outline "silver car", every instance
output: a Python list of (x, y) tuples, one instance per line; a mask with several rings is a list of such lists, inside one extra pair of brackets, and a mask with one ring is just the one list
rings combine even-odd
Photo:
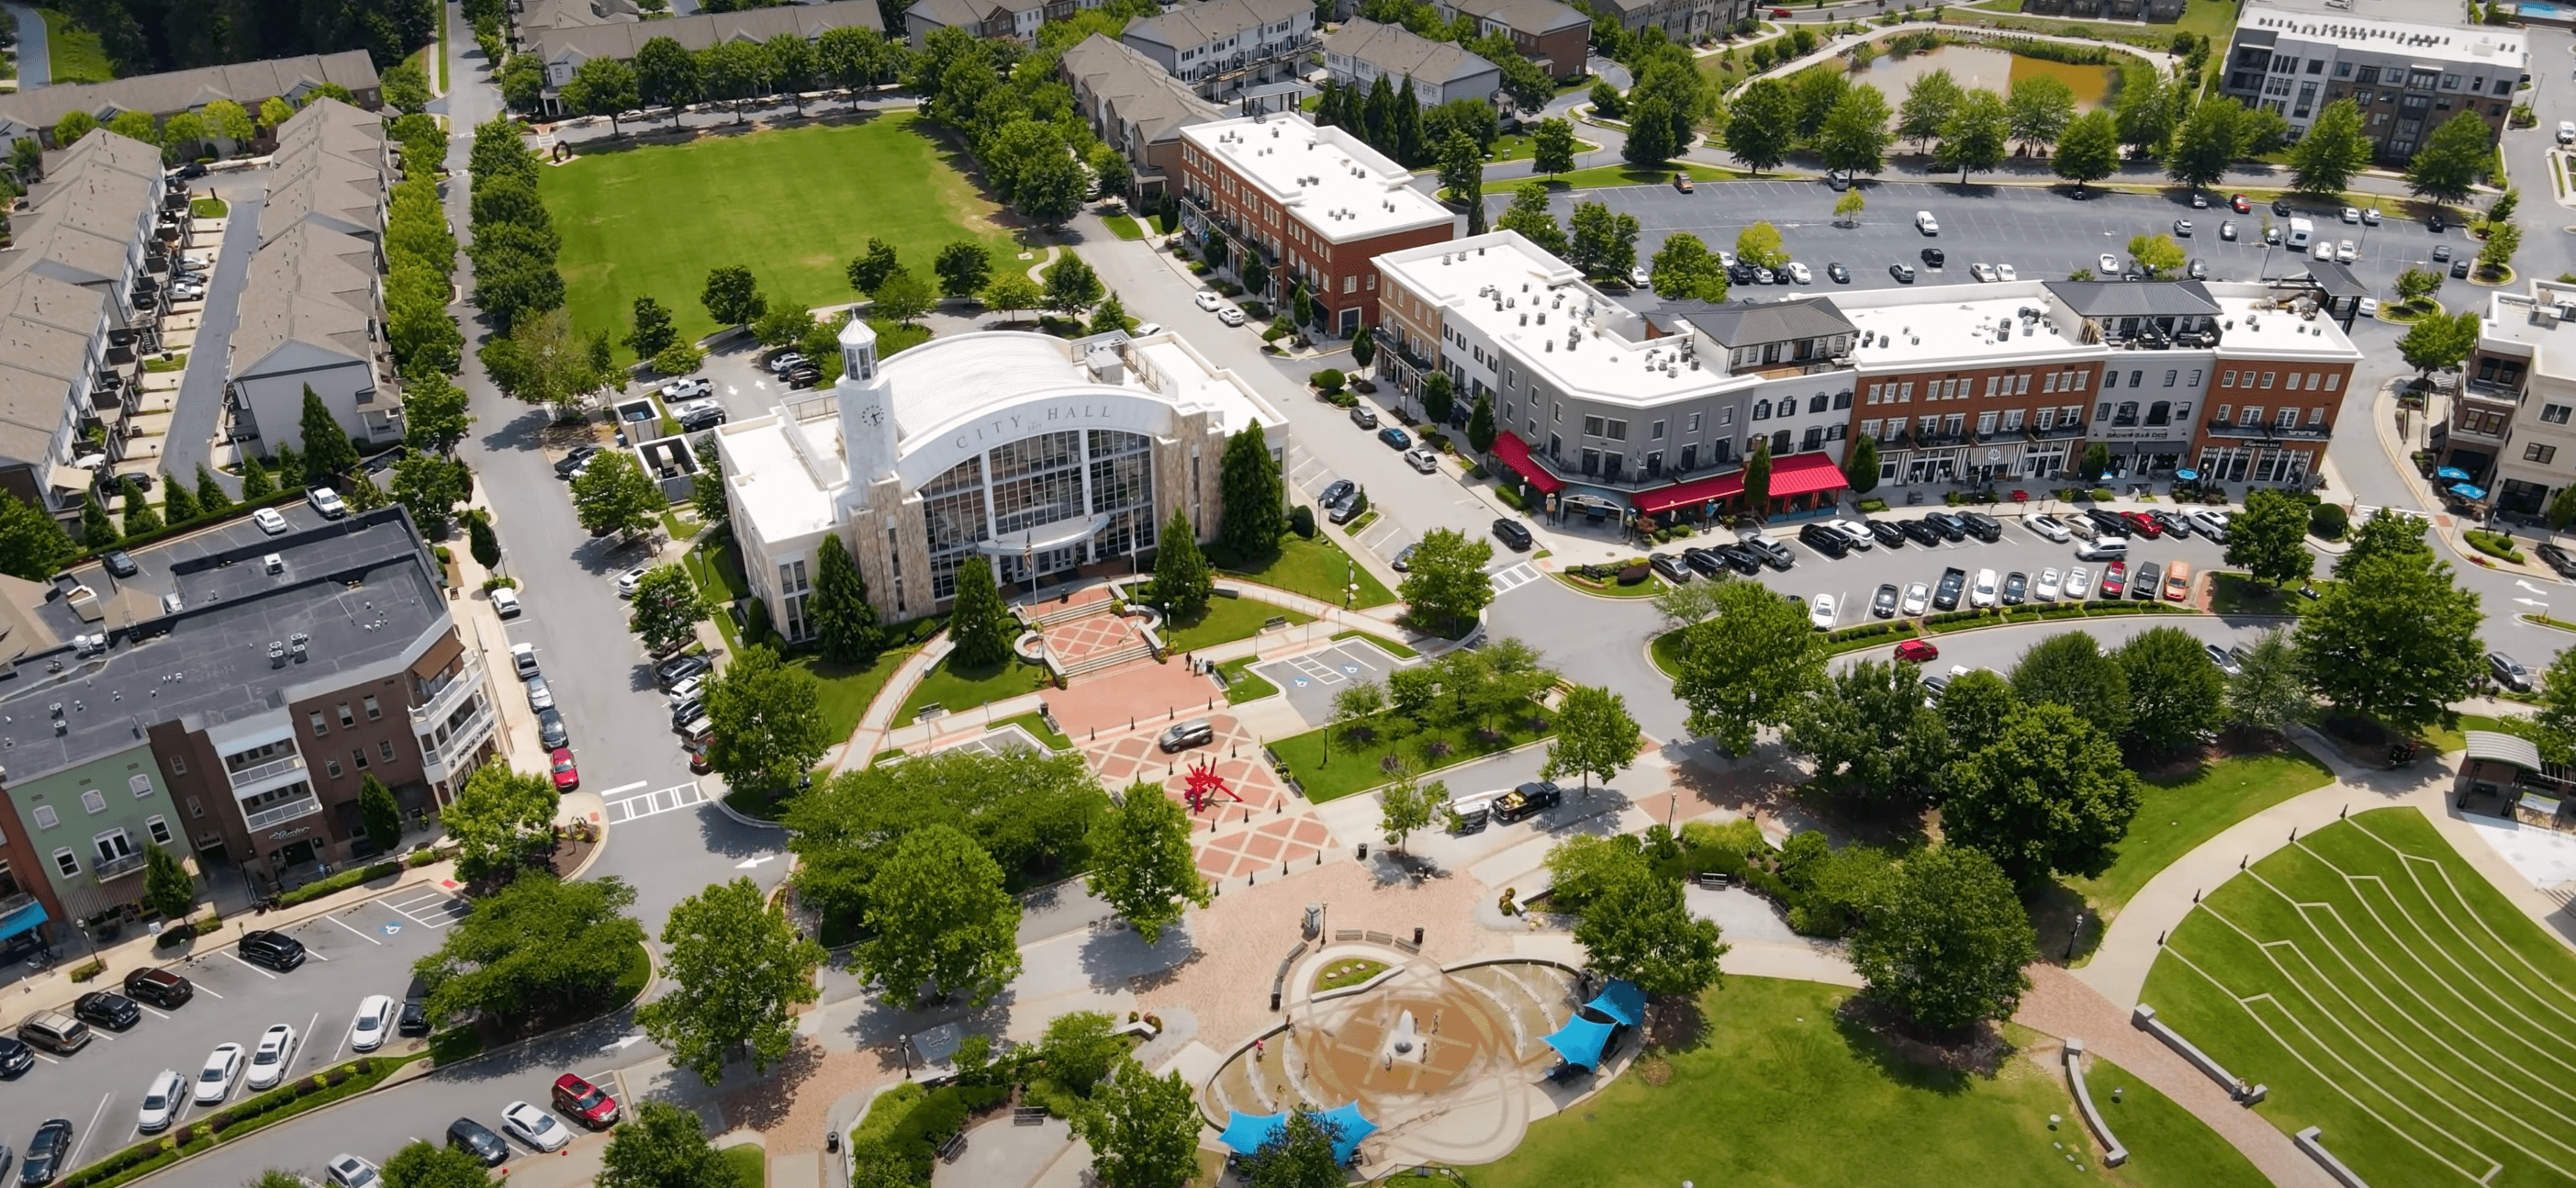
[(2075, 566), (2068, 571), (2063, 588), (2065, 597), (2070, 600), (2081, 601), (2088, 597), (2091, 589), (2091, 575), (2085, 566)]

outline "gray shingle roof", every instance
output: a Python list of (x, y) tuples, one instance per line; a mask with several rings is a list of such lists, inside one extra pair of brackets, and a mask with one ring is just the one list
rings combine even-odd
[(625, 22), (535, 30), (529, 49), (545, 62), (602, 57), (631, 60), (646, 41), (666, 36), (693, 52), (726, 40), (765, 41), (780, 33), (795, 33), (812, 39), (833, 28), (855, 26), (883, 32), (883, 18), (875, 0), (836, 0), (822, 4), (801, 4), (643, 22)]
[(2168, 282), (2136, 282), (2102, 281), (2086, 282), (2046, 281), (2046, 288), (2078, 315), (2089, 318), (2122, 317), (2203, 316), (2219, 314), (2220, 308), (2201, 283), (2192, 281)]
[(1429, 83), (1443, 84), (1498, 70), (1493, 63), (1452, 42), (1434, 42), (1400, 26), (1383, 24), (1355, 17), (1321, 39), (1326, 51), (1368, 63), (1390, 77), (1409, 77)]
[(1117, 40), (1097, 32), (1062, 54), (1061, 69), (1079, 94), (1089, 93), (1119, 120), (1134, 124), (1147, 144), (1175, 137), (1180, 127), (1226, 118), (1228, 114), (1216, 105), (1198, 97), (1187, 84), (1167, 73), (1159, 63)]
[(1311, 11), (1312, 5), (1304, 0), (1206, 0), (1182, 4), (1158, 15), (1133, 21), (1122, 34), (1122, 38), (1142, 40), (1179, 49), (1186, 49), (1292, 19), (1299, 11)]
[(630, 0), (525, 0), (522, 9), (515, 17), (515, 23), (524, 30), (586, 26), (623, 21), (640, 21), (640, 8)]
[(1717, 304), (1692, 301), (1666, 303), (1685, 320), (1719, 344), (1728, 347), (1826, 337), (1857, 332), (1828, 296), (1777, 302), (1734, 301)]
[(275, 184), (260, 216), (260, 246), (252, 257), (239, 304), (239, 324), (230, 341), (230, 375), (249, 375), (287, 342), (299, 341), (364, 360), (373, 347), (368, 332), (376, 307), (373, 242), (381, 237), (381, 197), (386, 169), (323, 149), (329, 143), (348, 144), (372, 127), (381, 135), (378, 116), (325, 99), (303, 110), (278, 128), (279, 158), (294, 172)]
[(326, 55), (308, 55), (139, 76), (94, 84), (62, 84), (0, 96), (0, 117), (30, 126), (50, 129), (66, 111), (85, 110), (103, 119), (115, 111), (136, 110), (162, 115), (193, 109), (215, 99), (231, 99), (255, 113), (258, 104), (272, 96), (291, 96), (322, 82), (337, 83), (358, 94), (376, 89), (380, 81), (366, 50), (352, 50)]
[(1473, 16), (1502, 23), (1518, 33), (1534, 36), (1576, 26), (1589, 26), (1590, 20), (1582, 12), (1558, 0), (1449, 0), (1450, 7)]
[(101, 321), (106, 294), (34, 272), (26, 272), (0, 283), (0, 460), (43, 467), (53, 461), (46, 456), (54, 433), (62, 425), (91, 348), (91, 335)]

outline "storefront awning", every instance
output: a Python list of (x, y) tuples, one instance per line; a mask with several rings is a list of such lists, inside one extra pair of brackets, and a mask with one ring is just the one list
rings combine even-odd
[(1775, 499), (1813, 494), (1845, 488), (1849, 484), (1838, 466), (1826, 455), (1819, 453), (1799, 455), (1775, 462), (1769, 486), (1769, 495)]
[(1644, 514), (1657, 514), (1677, 508), (1731, 498), (1741, 493), (1743, 486), (1742, 473), (1738, 471), (1730, 474), (1688, 481), (1636, 494), (1631, 497), (1631, 504)]
[(1543, 494), (1553, 494), (1563, 489), (1565, 484), (1532, 459), (1527, 444), (1514, 433), (1507, 430), (1497, 435), (1492, 452), (1510, 468), (1522, 476)]
[(0, 915), (0, 940), (6, 940), (38, 927), (48, 920), (48, 916), (42, 904), (31, 896), (19, 896), (27, 901)]

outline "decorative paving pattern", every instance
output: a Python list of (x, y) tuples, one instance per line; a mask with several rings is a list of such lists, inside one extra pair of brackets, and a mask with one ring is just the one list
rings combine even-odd
[(1099, 615), (1074, 620), (1047, 628), (1043, 635), (1045, 647), (1061, 666), (1070, 668), (1094, 657), (1141, 645), (1144, 641), (1134, 622), (1118, 616)]
[(1081, 750), (1106, 787), (1122, 790), (1140, 780), (1160, 786), (1166, 796), (1187, 808), (1185, 789), (1189, 765), (1204, 761), (1223, 778), (1240, 801), (1223, 795), (1194, 813), (1194, 846), (1200, 870), (1212, 879), (1240, 884), (1247, 880), (1315, 864), (1318, 855), (1332, 844), (1331, 832), (1315, 816), (1311, 805), (1289, 793), (1263, 760), (1260, 742), (1229, 713), (1199, 714), (1210, 719), (1214, 735), (1212, 744), (1166, 755), (1156, 742), (1165, 723), (1140, 724), (1139, 730), (1082, 746)]

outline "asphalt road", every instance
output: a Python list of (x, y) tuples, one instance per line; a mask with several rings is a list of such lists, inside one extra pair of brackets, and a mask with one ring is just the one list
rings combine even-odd
[[(219, 473), (211, 463), (211, 440), (223, 427), (224, 392), (229, 372), (229, 337), (239, 326), (239, 303), (250, 259), (259, 245), (259, 220), (264, 207), (269, 170), (221, 174), (219, 191), (229, 197), (227, 229), (215, 262), (188, 367), (183, 373), (161, 459), (163, 472), (180, 481), (193, 483), (196, 469), (203, 464), (210, 474)], [(226, 475), (218, 479), (229, 493), (239, 495), (239, 479)]]

